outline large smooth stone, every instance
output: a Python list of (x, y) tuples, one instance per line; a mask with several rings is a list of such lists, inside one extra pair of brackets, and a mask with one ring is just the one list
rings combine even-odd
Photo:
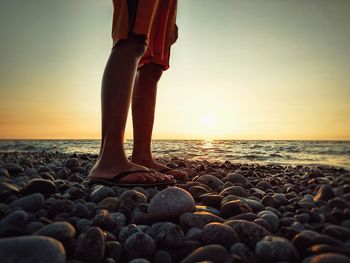
[(303, 263), (350, 263), (350, 258), (344, 255), (339, 254), (335, 253), (325, 253), (318, 255), (309, 257), (304, 259), (302, 262)]
[(125, 250), (127, 251), (130, 258), (151, 258), (155, 252), (156, 250), (156, 245), (153, 239), (148, 235), (142, 232), (137, 233), (133, 234), (126, 239), (124, 246)]
[(179, 247), (183, 246), (185, 237), (183, 232), (181, 228), (177, 225), (173, 223), (169, 222), (160, 222), (154, 224), (148, 229), (146, 233), (152, 237), (156, 242), (158, 246), (173, 247)]
[(0, 238), (0, 258), (2, 263), (28, 263), (26, 262), (45, 263), (49, 262), (52, 263), (66, 263), (66, 255), (65, 250), (62, 244), (58, 241), (52, 238), (40, 236), (19, 236), (21, 237)]
[(87, 262), (96, 263), (102, 262), (104, 256), (105, 246), (105, 242), (104, 235), (100, 228), (98, 227), (90, 227), (84, 234), (80, 235), (77, 244), (75, 251), (75, 256), (76, 254), (77, 258)]
[(70, 223), (66, 222), (55, 222), (53, 223), (45, 226), (35, 232), (34, 231), (34, 235), (39, 235), (51, 237), (56, 239), (62, 242), (64, 242), (75, 237), (76, 231), (75, 229)]
[(215, 245), (209, 245), (201, 247), (195, 250), (180, 262), (182, 263), (186, 263), (205, 262), (222, 263), (227, 261), (229, 257), (227, 250), (223, 247), (224, 246), (213, 244)]
[(45, 197), (40, 193), (34, 193), (29, 195), (28, 195), (15, 200), (12, 203), (11, 201), (10, 207), (20, 207), (25, 210), (33, 212), (42, 208), (45, 206)]
[(292, 243), (287, 239), (281, 237), (275, 236), (266, 236), (261, 240), (256, 243), (255, 249), (255, 253), (262, 261), (267, 262), (289, 261), (294, 262), (299, 259), (299, 255), (296, 249)]
[(153, 197), (148, 207), (148, 212), (151, 217), (159, 219), (174, 219), (179, 217), (183, 213), (195, 211), (195, 203), (193, 197), (186, 191), (180, 188), (176, 187), (170, 187), (159, 192)]
[(205, 244), (218, 244), (223, 246), (228, 249), (232, 246), (231, 245), (239, 241), (239, 239), (236, 232), (229, 226), (219, 223), (217, 223), (213, 222), (215, 223), (210, 223), (204, 226), (202, 230), (202, 243)]
[(205, 226), (207, 224), (212, 222), (216, 222), (223, 223), (224, 219), (213, 214), (206, 212), (198, 212), (190, 213), (189, 212), (182, 214), (180, 217), (180, 225), (186, 228), (193, 228), (191, 227), (201, 228)]
[(262, 227), (252, 222), (247, 221), (243, 220), (231, 220), (224, 223), (226, 224), (224, 225), (228, 225), (234, 229), (238, 235), (240, 241), (247, 245), (248, 247), (253, 248), (257, 242), (264, 238), (264, 237), (272, 234), (269, 231)]

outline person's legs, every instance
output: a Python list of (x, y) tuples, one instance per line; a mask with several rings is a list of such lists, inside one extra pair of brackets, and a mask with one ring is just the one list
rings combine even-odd
[[(150, 63), (142, 66), (138, 71), (136, 78), (133, 92), (132, 103), (133, 131), (134, 145), (133, 144), (132, 162), (157, 170), (161, 170), (167, 167), (155, 161), (152, 156), (151, 149), (151, 140), (154, 121), (155, 109), (156, 105), (157, 85), (163, 73), (163, 66), (155, 63)], [(171, 170), (166, 173), (172, 175), (176, 178), (185, 178), (187, 173), (176, 170)]]
[[(103, 75), (101, 95), (102, 117), (102, 137), (100, 153), (98, 159), (89, 174), (89, 178), (109, 178), (118, 173), (128, 170), (148, 170), (143, 166), (129, 162), (124, 151), (124, 132), (131, 98), (131, 94), (137, 70), (138, 63), (145, 51), (146, 47), (143, 36), (132, 35), (126, 40), (122, 40), (113, 48), (109, 58)], [(149, 173), (134, 173), (121, 179), (122, 182), (152, 182), (157, 181), (170, 180), (172, 177), (159, 174)]]

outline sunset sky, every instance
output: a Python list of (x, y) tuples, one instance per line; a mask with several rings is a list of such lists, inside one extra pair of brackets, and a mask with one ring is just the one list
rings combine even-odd
[[(154, 133), (153, 139), (350, 139), (350, 0), (218, 0), (179, 0), (177, 23), (179, 27), (179, 39), (172, 49), (171, 65), (159, 84)], [(100, 89), (103, 70), (111, 48), (111, 27), (113, 7), (111, 0), (0, 0), (0, 139), (13, 138), (100, 138)], [(127, 139), (132, 139), (132, 124), (130, 111), (126, 134)]]

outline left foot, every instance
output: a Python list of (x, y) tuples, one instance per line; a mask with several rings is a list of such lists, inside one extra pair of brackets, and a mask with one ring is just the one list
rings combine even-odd
[(143, 159), (143, 160), (132, 157), (131, 161), (134, 163), (144, 166), (148, 168), (153, 169), (164, 174), (171, 175), (176, 179), (180, 180), (187, 179), (188, 175), (186, 172), (174, 169), (172, 169), (160, 163), (156, 162), (153, 158), (151, 159), (146, 159), (148, 160)]

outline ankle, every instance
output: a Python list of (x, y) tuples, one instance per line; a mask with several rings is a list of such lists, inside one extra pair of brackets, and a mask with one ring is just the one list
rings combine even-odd
[(154, 161), (152, 155), (152, 154), (148, 153), (150, 154), (138, 154), (133, 153), (131, 158), (132, 162), (150, 162)]

